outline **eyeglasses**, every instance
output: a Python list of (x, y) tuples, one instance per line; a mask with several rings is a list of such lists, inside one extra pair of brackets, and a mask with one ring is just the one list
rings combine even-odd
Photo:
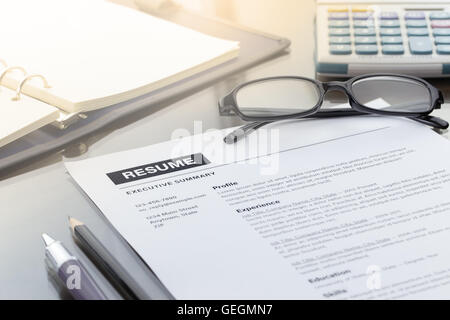
[[(302, 118), (323, 118), (372, 114), (407, 117), (437, 129), (447, 129), (449, 125), (444, 119), (428, 115), (435, 109), (439, 109), (444, 101), (441, 92), (423, 79), (411, 76), (391, 74), (370, 74), (352, 78), (344, 82), (322, 82), (308, 78), (291, 76), (263, 78), (245, 83), (238, 86), (226, 96), (219, 101), (219, 105), (222, 110), (233, 110), (241, 119), (254, 122), (245, 125), (226, 136), (224, 140), (227, 143), (234, 143), (252, 131), (278, 120)], [(325, 93), (334, 90), (342, 91), (347, 95), (351, 108), (337, 108), (321, 109)]]

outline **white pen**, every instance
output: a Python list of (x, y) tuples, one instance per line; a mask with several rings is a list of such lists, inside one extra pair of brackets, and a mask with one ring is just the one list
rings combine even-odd
[(42, 237), (46, 246), (45, 251), (51, 266), (55, 271), (73, 297), (78, 300), (108, 300), (104, 294), (87, 271), (81, 264), (80, 261), (67, 250), (60, 241), (56, 241), (47, 234), (43, 233)]

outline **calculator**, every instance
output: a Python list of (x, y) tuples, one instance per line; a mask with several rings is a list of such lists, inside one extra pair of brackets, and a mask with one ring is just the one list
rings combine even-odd
[(318, 75), (333, 77), (349, 77), (369, 73), (383, 72), (407, 74), (423, 77), (450, 77), (450, 1), (439, 1), (435, 0), (425, 1), (385, 1), (371, 2), (362, 0), (354, 1), (327, 1), (317, 0), (316, 23), (316, 71)]

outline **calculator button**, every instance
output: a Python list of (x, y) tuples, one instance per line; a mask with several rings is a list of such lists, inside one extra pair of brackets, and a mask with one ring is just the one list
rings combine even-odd
[(404, 49), (403, 45), (383, 45), (382, 48), (382, 52), (387, 55), (404, 54)]
[(398, 14), (395, 12), (381, 12), (379, 17), (380, 17), (381, 20), (394, 20), (398, 19)]
[(335, 6), (333, 7), (328, 7), (328, 12), (347, 12), (348, 10), (349, 9), (345, 6)]
[(394, 36), (385, 36), (381, 38), (381, 42), (383, 45), (386, 44), (402, 44), (403, 42), (402, 37)]
[(353, 15), (352, 14), (354, 20), (368, 20), (368, 19), (373, 17), (373, 13), (371, 12), (354, 12)]
[(330, 29), (329, 31), (329, 35), (332, 36), (349, 36), (350, 34), (350, 32), (348, 28), (337, 28), (335, 29)]
[(404, 14), (406, 15), (403, 17), (407, 20), (424, 20), (425, 18), (425, 13), (420, 11), (416, 11), (412, 12), (408, 12)]
[(363, 12), (372, 11), (372, 9), (371, 9), (367, 6), (352, 6), (351, 10), (353, 11), (351, 12)]
[(355, 37), (355, 44), (377, 44), (377, 38), (375, 37), (365, 37), (357, 36), (359, 37)]
[(347, 36), (345, 37), (330, 37), (329, 39), (329, 43), (332, 44), (351, 44), (351, 38)]
[(354, 35), (357, 36), (375, 36), (376, 34), (375, 29), (373, 28), (357, 28), (359, 29), (354, 29)]
[(383, 28), (381, 29), (380, 30), (380, 36), (400, 36), (401, 34), (401, 32), (400, 28)]
[(330, 14), (329, 12), (328, 19), (331, 20), (348, 20), (349, 16), (347, 12), (331, 12)]
[(330, 52), (331, 54), (340, 55), (345, 55), (353, 53), (350, 45), (331, 45), (330, 48)]
[(436, 37), (435, 38), (435, 43), (436, 45), (441, 44), (450, 44), (450, 37), (440, 36)]
[(438, 45), (436, 47), (438, 55), (439, 54), (450, 54), (450, 45)]
[(429, 34), (428, 29), (426, 28), (412, 28), (407, 30), (408, 36), (428, 36)]
[(450, 13), (448, 12), (434, 12), (429, 14), (431, 15), (429, 16), (430, 20), (443, 20), (450, 19)]
[(359, 54), (366, 54), (370, 55), (379, 53), (378, 52), (378, 48), (377, 45), (356, 45), (355, 48), (356, 53)]
[(353, 27), (356, 28), (363, 28), (374, 27), (374, 20), (372, 19), (368, 19), (370, 20), (354, 20), (353, 23)]
[(381, 20), (379, 24), (381, 28), (396, 28), (400, 27), (400, 24), (398, 20)]
[(431, 54), (432, 52), (432, 43), (429, 37), (412, 37), (410, 38), (409, 39), (409, 44), (410, 50), (412, 54)]
[(348, 20), (331, 20), (328, 25), (330, 29), (331, 28), (349, 28), (349, 24)]
[(406, 27), (409, 28), (426, 28), (427, 26), (427, 24), (426, 20), (407, 20), (406, 23)]
[(450, 28), (450, 20), (435, 20), (431, 22), (431, 27), (434, 28)]
[(434, 36), (450, 36), (450, 29), (444, 28), (434, 28), (432, 32)]

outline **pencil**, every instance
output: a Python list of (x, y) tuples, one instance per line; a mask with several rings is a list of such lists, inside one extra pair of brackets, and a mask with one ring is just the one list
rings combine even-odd
[(71, 217), (69, 217), (70, 226), (74, 237), (90, 256), (99, 269), (106, 275), (111, 283), (120, 293), (124, 299), (131, 300), (149, 300), (150, 298), (147, 294), (131, 275), (129, 273), (106, 248), (94, 235), (85, 224)]

